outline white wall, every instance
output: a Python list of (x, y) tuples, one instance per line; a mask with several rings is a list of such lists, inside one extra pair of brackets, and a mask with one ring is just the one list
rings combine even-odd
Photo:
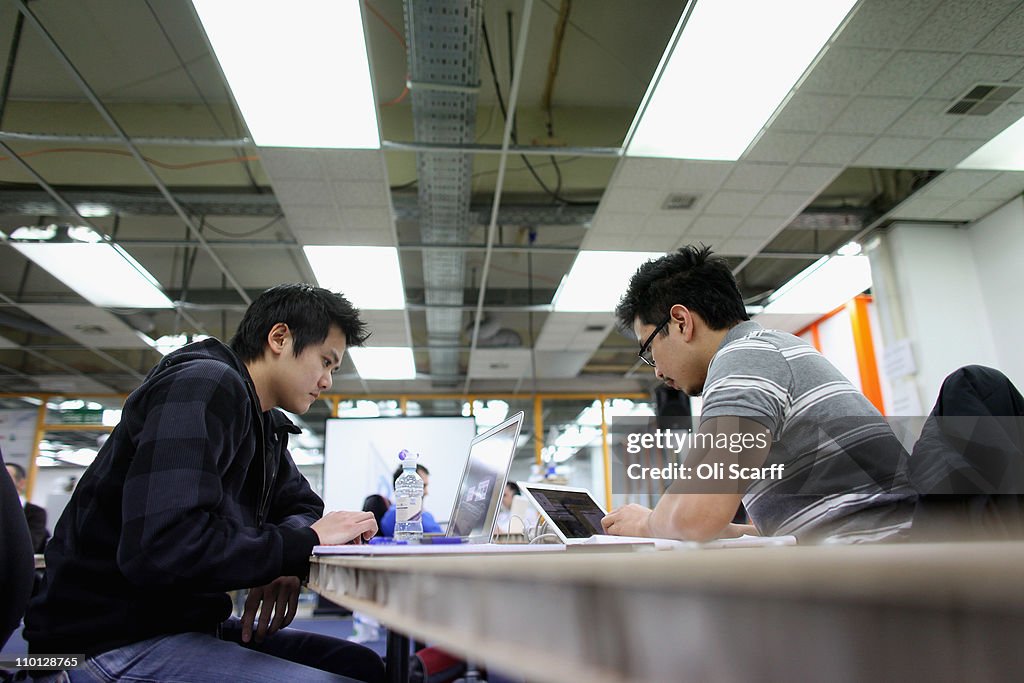
[(1024, 359), (1016, 349), (1024, 338), (1024, 323), (1017, 311), (1016, 294), (1024, 267), (1024, 209), (1019, 198), (972, 226), (954, 226), (946, 224), (895, 223), (869, 251), (883, 343), (888, 346), (903, 339), (910, 339), (917, 371), (911, 378), (886, 378), (896, 391), (916, 391), (916, 399), (925, 414), (931, 409), (943, 379), (956, 368), (972, 363), (995, 367), (1006, 373), (1019, 386), (1024, 386)]
[(1024, 307), (1021, 303), (1021, 293), (1024, 288), (1024, 199), (1017, 198), (971, 226), (968, 231), (979, 282), (982, 303), (986, 311), (993, 334), (991, 338), (997, 359), (995, 366), (1002, 371), (1020, 388), (1024, 388), (1024, 356), (1021, 352), (1021, 346), (1024, 341)]

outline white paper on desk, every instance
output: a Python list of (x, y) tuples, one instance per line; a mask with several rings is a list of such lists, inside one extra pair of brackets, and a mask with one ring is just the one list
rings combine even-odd
[(718, 539), (704, 543), (701, 547), (708, 548), (731, 548), (754, 547), (788, 546), (797, 545), (797, 538), (791, 535), (779, 536), (758, 536), (745, 534), (736, 538), (726, 538)]
[(394, 555), (442, 555), (527, 553), (564, 551), (566, 546), (558, 544), (480, 544), (443, 544), (371, 545), (367, 544), (355, 545), (322, 545), (314, 546), (312, 554), (317, 556), (348, 555), (383, 556)]

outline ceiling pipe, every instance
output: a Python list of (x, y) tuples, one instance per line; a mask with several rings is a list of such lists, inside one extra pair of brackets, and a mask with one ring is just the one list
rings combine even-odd
[[(491, 214), (487, 237), (487, 246), (481, 272), (477, 305), (473, 320), (473, 328), (470, 346), (470, 354), (477, 348), (490, 265), (497, 232), (497, 222), (515, 118), (515, 113), (522, 77), (530, 19), (534, 0), (525, 0), (520, 23), (520, 33), (516, 50), (514, 73), (510, 89), (506, 120), (502, 140), (502, 153), (498, 161), (498, 169)], [(471, 378), (467, 372), (463, 392), (469, 393)]]
[(52, 36), (28, 7), (24, 0), (14, 0), (18, 9), (40, 34), (49, 47), (109, 126), (116, 132), (118, 137), (127, 148), (190, 231), (200, 243), (209, 256), (246, 304), (251, 303), (251, 299), (238, 281), (209, 245), (197, 227), (147, 161), (127, 134), (105, 106)]

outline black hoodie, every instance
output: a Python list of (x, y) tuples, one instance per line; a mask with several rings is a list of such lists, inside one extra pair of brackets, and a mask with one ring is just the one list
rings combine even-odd
[(28, 609), (24, 634), (33, 653), (79, 653), (91, 655), (160, 635), (193, 631), (211, 633), (231, 614), (231, 602), (225, 591), (263, 585), (282, 575), (305, 576), (316, 533), (308, 527), (323, 515), (323, 502), (310, 488), (286, 451), (287, 433), (299, 432), (277, 409), (263, 414), (246, 366), (222, 343), (213, 339), (191, 344), (165, 357), (126, 401), (120, 422), (81, 479), (46, 548), (46, 581)]

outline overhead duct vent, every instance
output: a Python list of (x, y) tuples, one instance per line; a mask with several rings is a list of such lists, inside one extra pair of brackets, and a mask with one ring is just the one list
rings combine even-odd
[(947, 114), (960, 115), (981, 116), (990, 114), (1002, 104), (1008, 100), (1021, 90), (1020, 86), (993, 85), (979, 84), (971, 89), (965, 96), (953, 104), (946, 112)]
[(662, 206), (662, 210), (687, 210), (692, 208), (699, 198), (699, 195), (680, 193), (671, 193), (666, 198)]

